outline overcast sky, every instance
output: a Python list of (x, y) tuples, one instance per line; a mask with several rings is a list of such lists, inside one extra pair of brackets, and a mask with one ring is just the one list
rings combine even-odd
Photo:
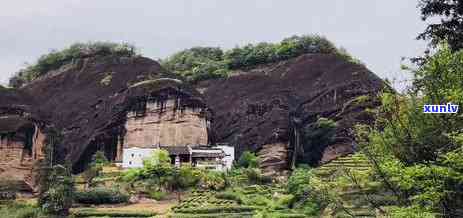
[(101, 40), (105, 41), (128, 42), (135, 44), (145, 56), (153, 58), (163, 58), (177, 51), (194, 46), (217, 46), (228, 48), (243, 44), (263, 41), (276, 42), (283, 38), (296, 34), (320, 34), (325, 36), (337, 45), (345, 48), (354, 56), (358, 58), (380, 77), (403, 80), (406, 76), (400, 71), (401, 57), (419, 55), (424, 50), (426, 43), (415, 40), (416, 35), (426, 27), (420, 19), (416, 0), (357, 0), (353, 1), (341, 0), (235, 0), (231, 1), (217, 0), (167, 0), (163, 1), (151, 0), (124, 1), (114, 0), (15, 0), (2, 2), (0, 9), (0, 82), (5, 84), (10, 76), (27, 62), (32, 63), (41, 55), (53, 49), (60, 49), (78, 41), (82, 42)]

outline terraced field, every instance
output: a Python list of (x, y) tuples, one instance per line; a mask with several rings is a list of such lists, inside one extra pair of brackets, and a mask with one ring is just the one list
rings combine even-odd
[(327, 217), (376, 217), (376, 211), (371, 207), (368, 196), (377, 200), (383, 197), (376, 195), (373, 190), (380, 184), (372, 183), (364, 184), (355, 182), (352, 180), (359, 176), (366, 175), (371, 170), (371, 166), (366, 157), (361, 153), (338, 158), (326, 164), (321, 166), (315, 170), (315, 174), (319, 176), (323, 181), (330, 182), (335, 182), (341, 199), (340, 204), (335, 208), (332, 207), (325, 211), (324, 216)]
[(249, 186), (233, 188), (224, 192), (196, 191), (178, 205), (172, 208), (173, 214), (169, 217), (187, 217), (252, 217), (263, 213), (267, 214), (271, 214), (271, 216), (262, 216), (265, 217), (298, 218), (307, 217), (283, 206), (282, 208), (280, 201), (284, 196), (284, 190), (279, 187), (260, 185), (251, 185)]
[(241, 205), (236, 201), (230, 200), (218, 199), (214, 192), (204, 191), (197, 191), (192, 193), (189, 197), (185, 199), (178, 205), (172, 208), (173, 214), (170, 216), (175, 218), (192, 217), (251, 217), (254, 213), (255, 208)]

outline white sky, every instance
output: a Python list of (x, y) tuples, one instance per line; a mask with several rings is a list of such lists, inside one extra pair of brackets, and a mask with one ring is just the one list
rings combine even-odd
[(425, 43), (414, 39), (426, 26), (420, 19), (416, 0), (357, 0), (353, 1), (341, 0), (235, 0), (231, 1), (215, 0), (164, 0), (140, 0), (136, 1), (118, 0), (17, 0), (11, 1), (1, 0), (0, 15), (0, 83), (5, 84), (10, 76), (27, 62), (32, 63), (41, 55), (53, 49), (60, 49), (78, 41), (83, 42), (100, 40), (104, 41), (129, 42), (139, 47), (143, 55), (156, 59), (165, 57), (179, 50), (196, 46), (217, 46), (228, 48), (248, 43), (264, 41), (275, 42), (295, 34), (322, 34), (337, 45), (345, 48), (354, 56), (358, 58), (382, 78), (397, 79), (402, 80), (409, 77), (404, 72), (400, 72), (401, 56), (409, 57), (421, 54), (425, 47)]

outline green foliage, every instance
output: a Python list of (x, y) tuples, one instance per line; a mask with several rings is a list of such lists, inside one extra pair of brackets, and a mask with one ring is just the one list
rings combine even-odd
[(294, 36), (285, 39), (278, 43), (264, 43), (250, 44), (224, 51), (216, 47), (196, 47), (184, 50), (177, 53), (162, 61), (162, 65), (167, 69), (182, 77), (189, 82), (195, 83), (204, 80), (216, 78), (225, 78), (229, 76), (231, 71), (240, 69), (251, 68), (261, 64), (271, 63), (285, 60), (305, 54), (333, 54), (349, 61), (358, 62), (351, 57), (344, 49), (338, 49), (329, 41), (323, 37), (315, 35), (305, 35), (303, 36)]
[(462, 1), (458, 0), (449, 1), (437, 0), (419, 0), (419, 7), (421, 11), (421, 17), (423, 21), (432, 20), (432, 24), (428, 25), (424, 32), (419, 35), (417, 39), (431, 40), (432, 45), (436, 46), (442, 42), (448, 42), (453, 51), (457, 51), (463, 47), (463, 12), (461, 9)]
[(4, 205), (0, 205), (0, 213), (2, 217), (9, 218), (45, 218), (50, 216), (46, 214), (39, 208), (31, 205), (15, 203), (11, 203)]
[(245, 151), (240, 157), (237, 162), (236, 164), (238, 167), (247, 168), (256, 168), (258, 167), (258, 163), (259, 161), (257, 156), (253, 153), (249, 151)]
[(75, 195), (75, 200), (77, 203), (86, 204), (115, 204), (124, 203), (128, 202), (129, 198), (129, 196), (120, 192), (117, 190), (108, 189), (102, 188), (96, 188), (94, 189), (93, 189), (81, 192), (77, 192)]
[(90, 42), (88, 43), (76, 43), (62, 50), (58, 51), (54, 50), (49, 53), (42, 56), (38, 59), (36, 63), (25, 68), (16, 73), (10, 80), (10, 87), (19, 87), (34, 80), (39, 77), (44, 75), (50, 71), (58, 69), (62, 66), (83, 58), (97, 56), (106, 56), (129, 57), (137, 56), (136, 48), (132, 45), (125, 43), (97, 42)]
[(320, 118), (315, 122), (306, 126), (302, 129), (302, 146), (299, 147), (297, 154), (297, 163), (306, 163), (312, 165), (317, 165), (319, 162), (323, 152), (326, 147), (334, 141), (336, 130), (337, 124), (332, 120), (325, 118)]
[(49, 186), (47, 190), (43, 195), (41, 207), (46, 213), (58, 215), (67, 215), (70, 207), (72, 206), (74, 194), (74, 184), (70, 169), (60, 165), (55, 165), (52, 169), (50, 174), (48, 178), (49, 180)]
[(429, 212), (422, 209), (423, 208), (403, 207), (393, 207), (389, 209), (390, 215), (391, 217), (398, 218), (432, 218), (436, 217), (435, 215)]
[(163, 166), (170, 165), (171, 162), (170, 157), (168, 151), (161, 149), (156, 149), (153, 153), (151, 157), (148, 159), (144, 160), (143, 165), (144, 163), (144, 168), (148, 169), (153, 167), (157, 165), (161, 165)]
[(92, 157), (92, 161), (91, 165), (98, 166), (102, 167), (109, 164), (110, 162), (106, 157), (104, 152), (102, 151), (97, 151)]
[(243, 202), (241, 194), (233, 191), (228, 190), (226, 191), (215, 194), (216, 198), (220, 199), (229, 200), (235, 201), (240, 204), (243, 203)]
[(167, 193), (166, 192), (158, 191), (153, 191), (149, 193), (150, 198), (154, 199), (159, 201), (164, 199), (167, 195)]
[(177, 53), (162, 62), (163, 66), (167, 69), (179, 75), (184, 78), (188, 81), (193, 83), (202, 80), (225, 77), (229, 74), (225, 64), (223, 60), (223, 52), (220, 48), (210, 47), (195, 47)]
[(201, 179), (200, 183), (200, 187), (205, 189), (214, 190), (223, 190), (227, 185), (227, 180), (226, 176), (223, 172), (213, 171), (207, 171), (209, 172), (205, 173)]
[(92, 157), (92, 161), (90, 164), (88, 169), (87, 169), (81, 174), (86, 184), (86, 188), (91, 187), (93, 184), (93, 180), (100, 175), (102, 170), (104, 166), (109, 164), (110, 163), (103, 152), (101, 151), (97, 151)]
[(332, 193), (333, 191), (329, 185), (323, 182), (313, 174), (312, 170), (308, 168), (296, 168), (288, 179), (287, 188), (287, 192), (295, 197), (291, 199), (290, 205), (295, 208), (297, 208), (307, 215), (313, 216), (317, 215), (325, 208), (335, 200)]
[(132, 183), (142, 178), (143, 176), (143, 169), (131, 168), (133, 169), (129, 169), (123, 172), (121, 176), (121, 180), (128, 183)]
[(247, 178), (249, 184), (258, 184), (262, 185), (265, 184), (269, 184), (272, 182), (272, 178), (264, 175), (263, 174), (260, 168), (247, 168), (243, 170)]
[(360, 144), (368, 158), (374, 161), (375, 179), (381, 182), (384, 188), (395, 195), (398, 204), (408, 208), (400, 208), (397, 213), (406, 214), (415, 209), (427, 212), (431, 211), (446, 216), (453, 216), (461, 207), (463, 200), (463, 191), (460, 186), (463, 182), (463, 173), (462, 169), (463, 157), (462, 137), (463, 119), (459, 114), (423, 114), (423, 104), (443, 104), (450, 102), (459, 105), (463, 105), (463, 66), (463, 52), (452, 53), (449, 48), (444, 46), (434, 55), (428, 58), (425, 64), (415, 71), (414, 88), (404, 96), (386, 92), (382, 96), (382, 105), (380, 109), (380, 115), (376, 121), (375, 127), (371, 128), (363, 126), (358, 128), (357, 132)]
[(107, 210), (100, 210), (92, 208), (86, 208), (84, 209), (79, 209), (74, 212), (73, 211), (73, 216), (78, 217), (123, 217), (121, 218), (130, 217), (152, 217), (156, 216), (156, 212), (144, 211), (129, 211), (111, 210), (105, 209)]

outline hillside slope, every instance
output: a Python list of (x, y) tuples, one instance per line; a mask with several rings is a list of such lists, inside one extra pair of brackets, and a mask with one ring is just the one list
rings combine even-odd
[(373, 118), (363, 109), (376, 106), (375, 97), (384, 85), (382, 80), (364, 66), (347, 61), (335, 55), (321, 54), (308, 54), (282, 62), (264, 65), (247, 71), (235, 71), (232, 76), (226, 79), (219, 79), (204, 81), (197, 85), (197, 89), (202, 92), (209, 108), (213, 111), (212, 134), (212, 140), (216, 142), (227, 142), (237, 146), (238, 157), (245, 149), (258, 152), (261, 158), (261, 165), (269, 171), (287, 169), (290, 164), (297, 136), (302, 134), (302, 129), (316, 121), (318, 116), (333, 119), (338, 125), (334, 142), (324, 148), (317, 148), (321, 151), (306, 151), (300, 163), (307, 163), (314, 164), (312, 160), (327, 161), (341, 155), (354, 152), (356, 146), (350, 133), (355, 122), (370, 122)]

